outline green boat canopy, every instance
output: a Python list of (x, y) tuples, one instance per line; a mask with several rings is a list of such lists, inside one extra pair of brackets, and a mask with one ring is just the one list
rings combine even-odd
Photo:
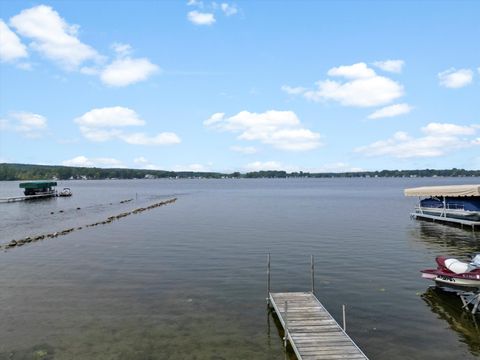
[(20, 188), (29, 189), (35, 189), (50, 188), (54, 186), (57, 186), (57, 182), (51, 181), (38, 181), (34, 182), (28, 182), (20, 183), (19, 186)]

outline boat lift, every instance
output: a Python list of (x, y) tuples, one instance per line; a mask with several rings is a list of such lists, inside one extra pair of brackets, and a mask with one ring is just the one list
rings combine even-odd
[(472, 306), (473, 307), (471, 311), (472, 314), (475, 315), (479, 309), (480, 305), (480, 290), (476, 290), (478, 291), (463, 291), (457, 292), (457, 295), (459, 295), (461, 299), (463, 304), (462, 308), (467, 310), (470, 311), (470, 306)]

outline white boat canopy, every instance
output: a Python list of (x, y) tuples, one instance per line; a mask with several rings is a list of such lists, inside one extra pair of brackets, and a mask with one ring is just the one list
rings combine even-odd
[(480, 185), (451, 185), (449, 186), (437, 186), (421, 187), (405, 189), (404, 192), (405, 196), (424, 196), (457, 197), (476, 196), (480, 196)]

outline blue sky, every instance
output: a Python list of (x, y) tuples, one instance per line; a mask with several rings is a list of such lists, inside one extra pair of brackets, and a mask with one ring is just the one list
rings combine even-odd
[(241, 171), (277, 169), (292, 171), (335, 171), (436, 168), (480, 169), (480, 3), (476, 1), (384, 1), (256, 1), (218, 2), (192, 1), (95, 1), (0, 2), (0, 162), (182, 170)]

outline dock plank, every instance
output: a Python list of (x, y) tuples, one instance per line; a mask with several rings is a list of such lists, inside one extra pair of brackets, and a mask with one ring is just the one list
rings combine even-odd
[[(287, 337), (298, 359), (303, 360), (369, 360), (361, 350), (343, 330), (333, 317), (328, 312), (312, 292), (283, 292), (281, 293), (269, 293), (269, 303), (277, 315), (284, 329), (287, 323)], [(287, 302), (287, 313), (285, 313), (285, 302)]]

